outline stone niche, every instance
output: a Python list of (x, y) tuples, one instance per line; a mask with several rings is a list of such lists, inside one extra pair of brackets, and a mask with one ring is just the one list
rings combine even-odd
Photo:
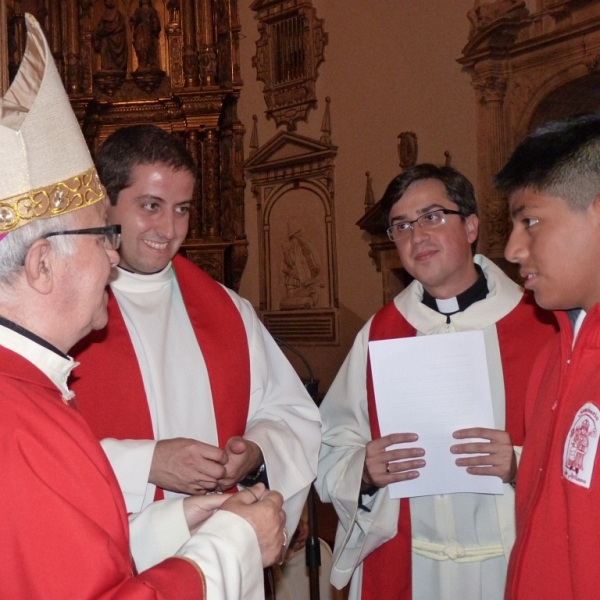
[(257, 205), (259, 229), (260, 314), (265, 325), (273, 335), (287, 342), (309, 345), (335, 345), (339, 344), (337, 265), (335, 247), (334, 162), (337, 151), (326, 136), (316, 140), (290, 132), (279, 132), (246, 161), (245, 167)]

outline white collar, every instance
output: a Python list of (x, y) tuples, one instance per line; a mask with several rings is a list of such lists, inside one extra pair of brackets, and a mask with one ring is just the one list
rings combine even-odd
[(115, 268), (115, 277), (110, 283), (111, 287), (116, 290), (128, 293), (147, 293), (159, 290), (167, 285), (171, 284), (174, 278), (174, 274), (171, 261), (165, 268), (157, 273), (147, 274), (134, 273), (119, 267)]
[[(488, 284), (489, 291), (488, 295), (484, 300), (474, 303), (464, 311), (455, 314), (450, 317), (455, 331), (465, 331), (482, 329), (495, 323), (508, 314), (519, 304), (523, 295), (523, 289), (507, 277), (503, 271), (490, 260), (481, 255), (475, 255), (474, 262), (482, 268)], [(394, 303), (401, 313), (414, 328), (422, 334), (429, 335), (447, 332), (447, 316), (431, 309), (422, 303), (423, 293), (423, 287), (416, 279), (402, 292), (394, 299)]]
[(572, 346), (574, 346), (578, 335), (584, 320), (587, 314), (582, 308), (577, 317), (573, 327), (573, 342)]
[(61, 392), (65, 400), (70, 400), (75, 394), (68, 389), (67, 381), (73, 368), (79, 364), (70, 357), (65, 358), (50, 349), (46, 348), (25, 336), (0, 324), (0, 345), (18, 354), (29, 361), (43, 372)]
[(459, 311), (459, 304), (456, 296), (448, 299), (435, 299), (438, 311), (444, 314), (449, 314), (454, 313)]

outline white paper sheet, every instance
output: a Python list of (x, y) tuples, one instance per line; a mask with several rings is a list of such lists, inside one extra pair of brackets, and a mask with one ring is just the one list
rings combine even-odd
[(503, 494), (500, 477), (467, 474), (465, 467), (456, 467), (455, 460), (461, 456), (449, 452), (452, 445), (469, 441), (453, 439), (452, 434), (456, 430), (471, 427), (495, 428), (483, 332), (474, 331), (369, 342), (369, 350), (379, 425), (382, 436), (394, 433), (417, 433), (419, 440), (410, 444), (402, 444), (395, 447), (420, 447), (425, 449), (426, 466), (419, 470), (420, 476), (413, 480), (395, 483), (388, 486), (391, 498), (397, 498), (460, 492)]

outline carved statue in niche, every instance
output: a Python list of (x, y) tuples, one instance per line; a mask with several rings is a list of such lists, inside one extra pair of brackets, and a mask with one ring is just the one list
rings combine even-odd
[(101, 70), (106, 71), (120, 71), (125, 72), (127, 67), (127, 53), (126, 24), (124, 15), (120, 12), (116, 6), (115, 0), (104, 0), (105, 9), (93, 33), (93, 46), (95, 51), (100, 54), (101, 64)]
[(137, 57), (139, 70), (150, 70), (157, 69), (159, 64), (158, 55), (158, 43), (161, 26), (157, 11), (153, 6), (151, 0), (139, 0), (139, 5), (130, 20), (133, 31), (133, 44)]
[(169, 0), (167, 3), (167, 9), (169, 13), (169, 23), (177, 26), (180, 22), (180, 0)]
[(320, 288), (325, 287), (320, 279), (321, 269), (320, 262), (313, 246), (303, 235), (301, 226), (297, 219), (292, 217), (287, 223), (288, 241), (284, 243), (282, 249), (283, 253), (282, 270), (284, 278), (285, 295), (280, 302), (280, 310), (317, 308), (319, 305)]
[(523, 0), (476, 0), (473, 8), (468, 11), (467, 16), (471, 24), (469, 37), (473, 37), (476, 33), (502, 17), (508, 16), (516, 19), (528, 16), (529, 12)]

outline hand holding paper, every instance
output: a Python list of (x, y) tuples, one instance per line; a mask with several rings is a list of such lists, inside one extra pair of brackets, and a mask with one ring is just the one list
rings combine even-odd
[[(402, 446), (407, 440), (389, 449), (387, 442), (373, 448), (372, 463), (364, 469), (375, 484), (385, 482), (393, 498), (462, 492), (503, 494), (501, 478), (509, 478), (512, 468), (512, 447), (509, 436), (495, 427), (483, 331), (466, 332), (377, 341), (368, 343), (380, 432), (384, 437), (408, 430), (418, 435), (419, 445), (427, 454), (427, 466), (414, 475), (416, 456)], [(387, 471), (386, 464), (393, 451), (401, 451), (400, 461), (408, 461), (414, 464), (390, 463)], [(452, 443), (458, 431), (463, 444)], [(457, 449), (468, 454), (457, 460)], [(467, 455), (482, 451), (483, 457)], [(465, 432), (478, 432), (469, 439)]]
[(413, 479), (419, 476), (417, 469), (424, 467), (426, 463), (420, 457), (424, 456), (425, 452), (423, 448), (415, 447), (388, 449), (390, 445), (412, 443), (418, 441), (418, 436), (413, 433), (393, 433), (367, 443), (365, 463), (363, 474), (363, 481), (366, 487), (375, 486), (380, 488), (392, 483)]
[(517, 469), (516, 458), (510, 436), (506, 431), (478, 427), (459, 430), (453, 433), (453, 437), (457, 439), (474, 438), (480, 438), (489, 440), (489, 442), (470, 442), (451, 446), (451, 452), (455, 454), (478, 454), (478, 456), (459, 458), (455, 461), (457, 466), (465, 466), (467, 473), (477, 475), (494, 475), (500, 477), (504, 483), (512, 482), (515, 478)]

